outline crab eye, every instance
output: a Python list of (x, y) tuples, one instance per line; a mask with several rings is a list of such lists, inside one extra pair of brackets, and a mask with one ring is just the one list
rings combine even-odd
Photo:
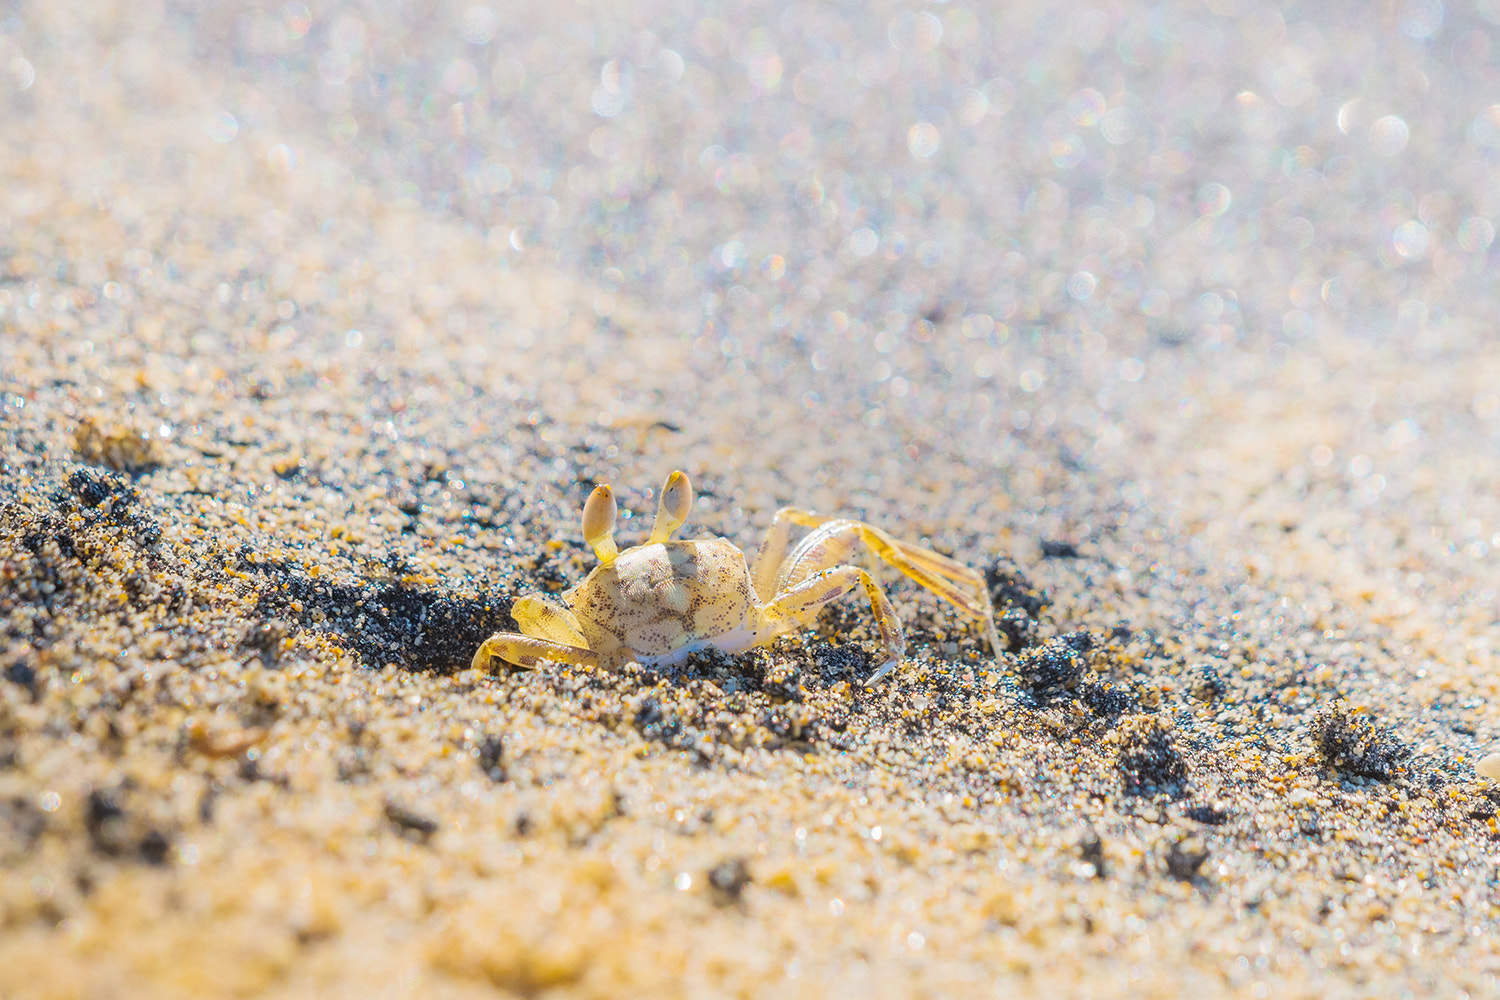
[(670, 538), (686, 520), (691, 510), (694, 498), (691, 482), (686, 473), (677, 469), (669, 477), (663, 487), (656, 520), (650, 539), (652, 543), (663, 542)]
[(618, 555), (618, 548), (613, 537), (613, 532), (617, 516), (617, 504), (611, 488), (607, 485), (599, 485), (585, 503), (582, 518), (582, 527), (585, 540), (591, 546), (602, 563), (609, 566)]

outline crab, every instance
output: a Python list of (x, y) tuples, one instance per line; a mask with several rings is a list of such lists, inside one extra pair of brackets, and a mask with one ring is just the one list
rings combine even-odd
[[(631, 661), (657, 668), (679, 665), (694, 653), (714, 648), (730, 654), (762, 645), (789, 631), (810, 626), (820, 609), (843, 596), (863, 592), (877, 625), (883, 658), (865, 684), (880, 680), (902, 664), (906, 646), (903, 629), (886, 594), (866, 569), (849, 562), (866, 552), (880, 558), (978, 622), (993, 653), (1000, 653), (988, 588), (980, 573), (937, 552), (895, 539), (881, 529), (857, 520), (821, 516), (791, 506), (776, 513), (751, 569), (742, 551), (726, 539), (673, 540), (692, 508), (694, 493), (688, 476), (678, 469), (669, 476), (662, 489), (656, 521), (647, 542), (620, 551), (613, 536), (618, 507), (610, 486), (598, 485), (583, 506), (582, 533), (600, 562), (583, 581), (561, 595), (563, 604), (535, 594), (517, 599), (510, 612), (522, 631), (496, 633), (482, 643), (472, 659), (473, 669), (488, 669), (493, 659), (528, 669), (544, 661), (617, 668)], [(811, 529), (798, 542), (789, 544), (793, 527)]]

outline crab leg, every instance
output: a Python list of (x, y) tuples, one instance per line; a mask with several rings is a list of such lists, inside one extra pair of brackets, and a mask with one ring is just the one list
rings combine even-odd
[(817, 517), (810, 512), (791, 508), (783, 508), (776, 513), (757, 552), (752, 568), (752, 585), (758, 597), (764, 601), (772, 599), (775, 595), (778, 576), (788, 547), (791, 527), (795, 523), (793, 517)]
[[(973, 569), (929, 549), (899, 541), (882, 530), (864, 522), (824, 517), (798, 508), (784, 508), (776, 514), (755, 562), (753, 580), (757, 593), (774, 592), (777, 587), (791, 585), (826, 567), (847, 562), (861, 545), (981, 624), (993, 653), (1002, 651), (993, 622), (993, 609), (984, 578)], [(814, 529), (787, 554), (789, 533), (792, 524)]]
[(865, 683), (871, 684), (887, 675), (899, 665), (905, 653), (905, 638), (900, 622), (884, 592), (866, 570), (851, 565), (828, 568), (805, 580), (760, 607), (753, 631), (757, 636), (778, 634), (808, 623), (823, 606), (862, 587), (869, 601), (887, 657)]
[(471, 669), (489, 670), (493, 658), (512, 665), (529, 669), (544, 661), (597, 666), (597, 655), (588, 649), (525, 636), (518, 633), (502, 633), (494, 634), (482, 643), (471, 661)]
[(597, 655), (589, 649), (576, 618), (569, 608), (530, 594), (517, 600), (510, 611), (524, 634), (503, 632), (494, 634), (482, 643), (471, 663), (473, 669), (487, 669), (493, 656), (505, 662), (524, 667), (533, 667), (541, 660), (568, 663), (597, 665)]

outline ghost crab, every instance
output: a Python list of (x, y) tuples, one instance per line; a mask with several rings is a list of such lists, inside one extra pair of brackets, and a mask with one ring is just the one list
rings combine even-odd
[[(527, 668), (544, 661), (617, 667), (633, 660), (649, 666), (671, 666), (708, 647), (734, 653), (769, 642), (778, 635), (809, 625), (824, 605), (861, 589), (869, 601), (885, 656), (866, 684), (885, 677), (901, 663), (906, 646), (903, 629), (885, 593), (865, 569), (848, 563), (862, 549), (879, 557), (980, 623), (992, 652), (1000, 653), (989, 594), (983, 577), (972, 569), (928, 549), (896, 540), (878, 528), (856, 520), (825, 517), (794, 507), (777, 511), (751, 570), (742, 551), (725, 539), (672, 540), (687, 518), (695, 496), (687, 474), (674, 470), (663, 486), (655, 525), (646, 543), (619, 551), (613, 536), (618, 507), (610, 486), (600, 484), (589, 497), (582, 512), (583, 535), (601, 562), (582, 582), (562, 594), (563, 604), (535, 595), (518, 598), (511, 611), (522, 632), (494, 634), (482, 643), (471, 662), (475, 669), (488, 669), (492, 658)], [(789, 548), (793, 526), (811, 529)]]

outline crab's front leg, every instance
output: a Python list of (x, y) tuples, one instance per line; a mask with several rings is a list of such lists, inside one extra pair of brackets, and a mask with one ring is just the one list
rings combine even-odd
[(518, 599), (510, 611), (524, 634), (504, 632), (496, 633), (483, 642), (472, 659), (472, 669), (488, 669), (493, 658), (521, 667), (530, 668), (543, 661), (589, 665), (598, 665), (597, 655), (589, 649), (575, 616), (567, 607), (538, 596), (528, 596)]
[(817, 518), (811, 512), (792, 508), (782, 508), (775, 514), (757, 551), (751, 571), (753, 587), (761, 600), (768, 601), (776, 596), (776, 586), (789, 544), (790, 532), (793, 525), (806, 523), (802, 518)]
[(758, 609), (754, 632), (767, 638), (811, 622), (819, 608), (862, 587), (870, 603), (885, 653), (885, 659), (865, 683), (872, 684), (887, 675), (901, 663), (906, 645), (903, 629), (886, 595), (866, 570), (851, 566), (838, 566), (824, 570), (772, 599)]
[[(777, 513), (755, 562), (754, 581), (758, 591), (761, 586), (789, 586), (829, 565), (841, 564), (857, 556), (861, 549), (870, 552), (980, 623), (993, 653), (999, 655), (1001, 648), (994, 624), (993, 610), (985, 578), (975, 570), (929, 549), (898, 540), (881, 529), (861, 521), (820, 516), (799, 508), (784, 508)], [(791, 525), (813, 529), (787, 552)]]

